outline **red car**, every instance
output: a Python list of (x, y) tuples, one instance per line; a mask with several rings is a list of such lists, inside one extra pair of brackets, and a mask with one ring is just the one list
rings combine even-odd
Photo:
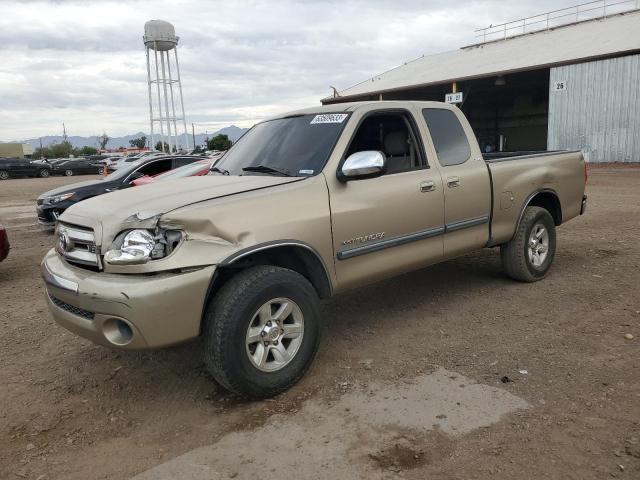
[(1, 224), (0, 226), (0, 261), (3, 261), (7, 257), (9, 252), (10, 246), (6, 230)]
[(143, 185), (157, 181), (174, 179), (195, 176), (199, 176), (206, 175), (209, 171), (211, 165), (215, 160), (208, 159), (199, 161), (153, 176), (145, 176), (137, 179), (130, 182), (132, 186), (138, 186)]

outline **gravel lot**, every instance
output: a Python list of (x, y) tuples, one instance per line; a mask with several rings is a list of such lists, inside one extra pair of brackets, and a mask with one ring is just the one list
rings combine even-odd
[(595, 169), (589, 178), (587, 214), (559, 228), (556, 260), (548, 279), (534, 284), (518, 284), (503, 277), (497, 250), (486, 250), (337, 297), (322, 304), (327, 323), (321, 349), (312, 369), (295, 388), (271, 401), (245, 403), (221, 390), (205, 371), (199, 355), (199, 341), (160, 351), (123, 354), (90, 344), (55, 325), (46, 310), (38, 264), (53, 240), (35, 225), (34, 198), (47, 189), (92, 177), (8, 180), (0, 183), (0, 220), (8, 229), (13, 251), (0, 268), (0, 479), (119, 479), (139, 475), (141, 479), (198, 478), (251, 478), (252, 474), (288, 478), (524, 479), (559, 478), (565, 479), (640, 478), (640, 168)]

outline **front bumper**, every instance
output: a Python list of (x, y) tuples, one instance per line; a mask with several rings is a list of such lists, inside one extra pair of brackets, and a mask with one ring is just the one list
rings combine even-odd
[(205, 299), (215, 266), (209, 266), (185, 273), (161, 273), (153, 275), (125, 275), (104, 273), (71, 266), (52, 250), (45, 256), (41, 265), (42, 275), (46, 286), (48, 306), (55, 321), (67, 329), (95, 343), (113, 348), (130, 349), (158, 348), (182, 342), (199, 335)]
[(72, 203), (66, 202), (61, 202), (58, 204), (52, 205), (38, 204), (36, 207), (38, 222), (41, 226), (50, 228), (55, 226), (57, 219)]

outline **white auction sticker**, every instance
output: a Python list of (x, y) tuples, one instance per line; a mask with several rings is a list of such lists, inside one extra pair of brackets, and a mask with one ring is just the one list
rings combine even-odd
[(321, 114), (317, 115), (311, 120), (310, 124), (317, 124), (338, 123), (342, 123), (349, 115), (345, 113), (334, 113), (332, 114)]

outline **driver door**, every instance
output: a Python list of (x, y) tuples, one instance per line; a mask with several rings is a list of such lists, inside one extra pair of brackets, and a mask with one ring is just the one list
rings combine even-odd
[(342, 161), (355, 152), (370, 150), (382, 151), (386, 158), (386, 173), (375, 178), (355, 179), (343, 182), (329, 182), (336, 274), (340, 288), (349, 288), (415, 269), (443, 259), (444, 207), (442, 180), (437, 169), (429, 167), (413, 115), (405, 110), (373, 110), (361, 119)]

